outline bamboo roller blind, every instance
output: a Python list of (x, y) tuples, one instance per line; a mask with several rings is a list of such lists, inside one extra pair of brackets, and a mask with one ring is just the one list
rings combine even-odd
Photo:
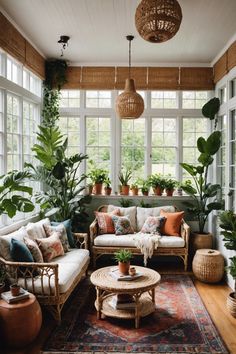
[[(213, 69), (201, 67), (200, 68), (154, 67), (133, 67), (131, 70), (131, 77), (135, 79), (136, 89), (144, 90), (148, 89), (153, 90), (157, 89), (176, 90), (180, 89), (191, 90), (210, 90), (214, 88), (213, 77)], [(129, 77), (129, 67), (69, 67), (67, 70), (67, 82), (63, 88), (72, 89), (105, 89), (110, 90), (115, 89), (124, 90), (125, 79)]]

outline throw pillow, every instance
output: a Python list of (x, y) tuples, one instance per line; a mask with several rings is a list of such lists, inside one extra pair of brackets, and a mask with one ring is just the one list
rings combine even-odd
[(33, 256), (32, 255), (27, 246), (23, 242), (13, 238), (11, 240), (10, 251), (12, 259), (17, 262), (34, 262)]
[(116, 209), (109, 213), (95, 211), (95, 215), (98, 223), (99, 230), (99, 234), (111, 234), (115, 233), (114, 223), (112, 219), (112, 215), (120, 215), (119, 209)]
[(171, 213), (166, 212), (163, 210), (162, 209), (160, 215), (166, 218), (166, 219), (162, 227), (161, 232), (163, 235), (172, 236), (180, 236), (180, 229), (182, 220), (184, 215), (184, 211)]
[(118, 209), (120, 211), (120, 215), (123, 216), (127, 216), (129, 219), (132, 227), (135, 232), (136, 228), (136, 214), (137, 208), (136, 206), (128, 207), (120, 207), (112, 205), (108, 205), (107, 212), (110, 212), (116, 209)]
[(10, 253), (11, 239), (14, 238), (18, 240), (23, 242), (24, 237), (27, 237), (28, 235), (26, 230), (25, 227), (21, 227), (20, 229), (11, 233), (6, 235), (0, 236), (0, 256), (4, 258), (5, 260), (9, 261), (13, 261), (13, 260)]
[(59, 226), (54, 226), (44, 225), (44, 229), (47, 237), (51, 236), (54, 232), (58, 233), (59, 238), (62, 244), (65, 253), (69, 251), (69, 244), (67, 236), (67, 233), (64, 225), (62, 224), (57, 225)]
[(46, 218), (34, 223), (31, 223), (27, 224), (26, 228), (28, 235), (28, 237), (32, 239), (41, 238), (45, 238), (46, 236), (43, 226), (45, 224), (51, 225), (50, 224), (50, 220), (47, 218)]
[(39, 248), (37, 243), (33, 240), (27, 237), (27, 239), (25, 236), (24, 241), (24, 242), (28, 248), (32, 255), (35, 262), (39, 263), (43, 263), (43, 256)]
[(115, 230), (115, 234), (118, 235), (133, 234), (134, 232), (134, 231), (131, 225), (130, 219), (126, 216), (117, 216), (113, 215), (112, 217), (113, 223), (114, 221)]
[(71, 220), (69, 219), (64, 221), (58, 222), (51, 222), (52, 227), (53, 226), (57, 226), (62, 223), (64, 226), (66, 230), (67, 234), (68, 241), (71, 248), (75, 248), (76, 247), (72, 231), (71, 222)]
[(62, 255), (64, 255), (64, 252), (62, 244), (57, 233), (55, 231), (50, 237), (46, 238), (35, 239), (38, 244), (43, 256), (43, 258), (45, 262), (49, 262), (56, 257)]
[(140, 232), (143, 233), (150, 233), (160, 235), (161, 233), (161, 228), (165, 220), (165, 217), (161, 217), (149, 216), (146, 220)]

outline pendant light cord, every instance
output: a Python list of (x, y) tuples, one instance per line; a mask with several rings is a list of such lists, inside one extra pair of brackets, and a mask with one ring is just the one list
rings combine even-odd
[(129, 80), (131, 77), (131, 42), (134, 38), (135, 37), (131, 35), (127, 35), (129, 36), (126, 36), (126, 38), (129, 42)]

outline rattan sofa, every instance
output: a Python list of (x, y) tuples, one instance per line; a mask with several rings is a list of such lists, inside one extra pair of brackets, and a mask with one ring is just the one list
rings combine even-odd
[[(40, 304), (45, 305), (59, 323), (61, 319), (61, 313), (63, 306), (68, 298), (83, 276), (86, 274), (90, 259), (88, 247), (88, 235), (79, 233), (74, 235), (77, 247), (69, 250), (65, 255), (57, 257), (50, 263), (34, 263), (14, 262), (11, 260), (3, 258), (3, 254), (0, 244), (0, 266), (5, 268), (7, 273), (7, 277), (10, 283), (16, 282), (36, 296)], [(26, 231), (24, 227), (8, 235), (0, 236), (0, 242), (2, 242), (8, 247), (9, 241), (13, 238), (23, 239)]]
[[(118, 236), (112, 234), (100, 235), (97, 220), (95, 219), (90, 226), (90, 248), (93, 261), (93, 267), (96, 268), (96, 262), (99, 257), (106, 254), (112, 254), (121, 248), (129, 249), (134, 255), (140, 255), (141, 253), (139, 249), (135, 247), (134, 243), (130, 235)], [(158, 248), (154, 252), (153, 256), (178, 256), (184, 261), (184, 269), (187, 270), (188, 263), (189, 245), (190, 228), (183, 219), (182, 221), (180, 233), (180, 237), (171, 236), (162, 236)], [(135, 220), (136, 224), (136, 232), (140, 231), (141, 227), (144, 222), (146, 217), (150, 215), (156, 216), (160, 215), (160, 210), (162, 209), (166, 211), (173, 212), (177, 209), (173, 206), (162, 206), (164, 207), (148, 208), (130, 207), (132, 208), (136, 208)], [(98, 211), (103, 212), (108, 212), (118, 207), (105, 205), (99, 207)], [(120, 208), (122, 214), (125, 208)], [(142, 221), (138, 219), (142, 217)]]

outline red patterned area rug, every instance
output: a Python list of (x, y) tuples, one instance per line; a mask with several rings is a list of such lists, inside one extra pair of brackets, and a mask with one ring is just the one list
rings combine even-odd
[(229, 353), (201, 300), (196, 290), (192, 281), (188, 276), (182, 275), (163, 275), (162, 280), (156, 290), (156, 311), (152, 314), (141, 320), (140, 329), (135, 329), (133, 320), (123, 320), (108, 318), (101, 320), (97, 320), (94, 306), (95, 292), (93, 288), (86, 280), (82, 282), (71, 297), (62, 315), (62, 323), (52, 333), (46, 343), (43, 354), (68, 353), (99, 353), (97, 354), (106, 353), (176, 353), (198, 353), (202, 354), (219, 353), (224, 354)]

